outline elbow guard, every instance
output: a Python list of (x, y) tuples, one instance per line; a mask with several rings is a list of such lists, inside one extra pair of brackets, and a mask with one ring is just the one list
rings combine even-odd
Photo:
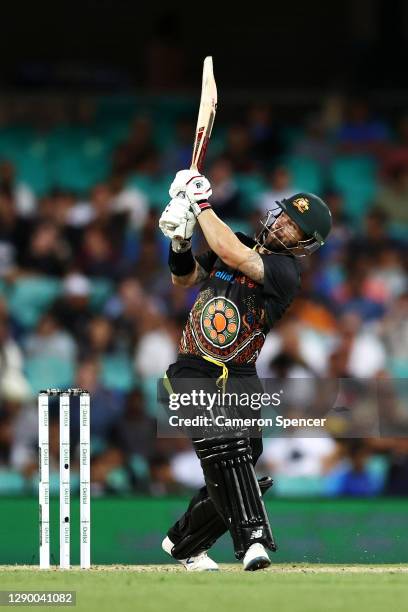
[(168, 263), (171, 273), (176, 276), (186, 276), (190, 274), (194, 271), (196, 263), (191, 250), (191, 245), (186, 251), (180, 252), (175, 252), (172, 247), (170, 242)]

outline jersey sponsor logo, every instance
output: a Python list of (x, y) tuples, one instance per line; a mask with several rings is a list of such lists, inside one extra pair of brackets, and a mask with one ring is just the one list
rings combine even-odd
[(220, 278), (222, 280), (229, 282), (233, 280), (233, 275), (232, 273), (228, 273), (222, 270), (217, 270), (214, 275), (216, 278)]
[(225, 348), (234, 343), (237, 338), (240, 327), (240, 315), (237, 306), (230, 300), (222, 296), (211, 298), (205, 305), (202, 310), (200, 321), (201, 330), (206, 339), (214, 346), (218, 348)]
[(218, 271), (213, 270), (210, 274), (210, 277), (214, 277), (227, 282), (230, 282), (231, 284), (236, 283), (243, 285), (246, 284), (250, 288), (254, 288), (257, 284), (245, 275), (241, 275), (235, 276), (231, 273), (229, 273), (223, 270), (216, 270)]
[(297, 208), (299, 212), (303, 214), (305, 212), (309, 210), (309, 201), (308, 199), (304, 197), (299, 197), (301, 198), (298, 198), (293, 201), (293, 205)]

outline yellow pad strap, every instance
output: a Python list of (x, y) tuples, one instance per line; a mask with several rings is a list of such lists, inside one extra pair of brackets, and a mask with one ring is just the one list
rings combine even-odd
[(204, 359), (222, 368), (222, 373), (217, 379), (216, 383), (218, 387), (222, 387), (223, 391), (224, 392), (225, 392), (225, 388), (228, 378), (229, 371), (228, 370), (227, 366), (222, 362), (206, 355), (202, 355), (203, 359)]
[(173, 389), (171, 385), (170, 381), (166, 373), (165, 374), (163, 378), (163, 385), (168, 393), (170, 395), (174, 394)]

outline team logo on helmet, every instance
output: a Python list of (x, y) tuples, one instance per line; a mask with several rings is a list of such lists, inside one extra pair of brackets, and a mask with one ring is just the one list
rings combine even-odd
[(237, 338), (240, 326), (240, 314), (235, 304), (231, 301), (223, 297), (215, 297), (208, 301), (203, 308), (200, 321), (202, 333), (210, 343), (214, 346), (221, 348), (230, 346)]
[(293, 205), (297, 208), (299, 212), (303, 214), (305, 212), (309, 210), (310, 206), (309, 201), (308, 199), (304, 197), (299, 197), (301, 198), (298, 198), (293, 201)]

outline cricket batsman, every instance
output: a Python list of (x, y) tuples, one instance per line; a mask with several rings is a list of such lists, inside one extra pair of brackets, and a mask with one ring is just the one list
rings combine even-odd
[[(177, 173), (169, 191), (171, 200), (162, 214), (159, 223), (160, 230), (170, 239), (169, 264), (173, 283), (183, 287), (200, 286), (200, 291), (190, 313), (180, 341), (178, 360), (169, 366), (166, 375), (171, 384), (180, 379), (206, 379), (221, 380), (245, 378), (257, 390), (260, 383), (256, 373), (255, 364), (269, 330), (285, 312), (299, 290), (301, 272), (298, 258), (310, 255), (324, 243), (331, 229), (331, 214), (326, 204), (317, 196), (309, 193), (300, 193), (281, 201), (260, 220), (260, 231), (252, 238), (240, 233), (235, 234), (215, 213), (209, 201), (212, 191), (210, 182), (196, 170), (183, 170)], [(191, 440), (200, 462), (206, 484), (192, 499), (185, 513), (169, 530), (162, 544), (164, 550), (191, 571), (217, 570), (218, 566), (206, 553), (222, 534), (229, 530), (237, 559), (242, 560), (244, 570), (258, 570), (271, 565), (267, 550), (277, 550), (261, 494), (273, 484), (270, 478), (257, 480), (254, 467), (262, 451), (262, 439), (244, 434), (232, 437), (216, 435)], [(210, 248), (208, 252), (195, 257), (191, 249), (191, 239), (197, 220)]]

